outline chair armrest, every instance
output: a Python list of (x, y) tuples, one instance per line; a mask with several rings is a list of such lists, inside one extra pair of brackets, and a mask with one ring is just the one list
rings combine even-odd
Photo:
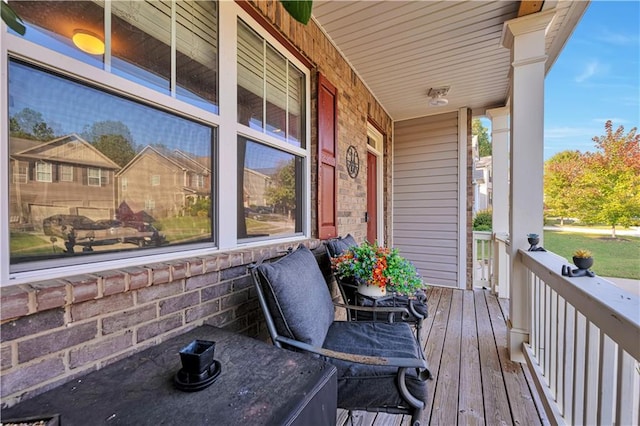
[(361, 355), (335, 351), (316, 346), (311, 345), (282, 336), (277, 337), (278, 342), (300, 349), (304, 351), (332, 358), (350, 362), (372, 365), (384, 365), (401, 368), (409, 368), (428, 369), (426, 360), (418, 358), (381, 357)]
[(409, 314), (410, 312), (408, 308), (402, 307), (395, 307), (373, 306), (362, 306), (356, 305), (344, 304), (333, 302), (334, 306), (345, 309), (349, 309), (355, 311), (359, 311), (377, 313), (390, 313), (388, 314), (397, 313), (401, 314), (404, 313)]

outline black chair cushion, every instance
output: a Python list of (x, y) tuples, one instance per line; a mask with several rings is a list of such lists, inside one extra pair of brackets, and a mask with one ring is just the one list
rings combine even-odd
[(278, 333), (315, 346), (321, 346), (325, 339), (328, 330), (334, 319), (334, 309), (328, 288), (314, 256), (308, 248), (301, 246), (296, 250), (273, 263), (264, 263), (258, 266), (258, 271), (265, 277), (265, 297), (278, 329)]
[[(397, 323), (351, 322), (335, 321), (329, 329), (323, 347), (328, 349), (362, 355), (393, 357), (422, 358), (416, 339), (408, 323)], [(397, 367), (379, 366), (351, 363), (333, 359), (328, 360), (338, 368), (338, 406), (347, 409), (363, 409), (382, 406), (390, 407), (399, 406), (407, 407), (407, 403), (401, 397), (396, 384)], [(426, 382), (419, 379), (415, 369), (407, 369), (407, 389), (420, 400), (426, 400), (427, 392)]]

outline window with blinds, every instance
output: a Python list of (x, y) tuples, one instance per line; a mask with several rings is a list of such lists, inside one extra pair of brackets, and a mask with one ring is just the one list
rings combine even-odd
[(238, 122), (263, 132), (298, 147), (305, 148), (304, 131), (304, 122), (305, 76), (291, 62), (243, 22), (238, 21), (238, 85), (237, 89), (238, 101)]
[[(218, 6), (216, 1), (133, 0), (103, 1), (55, 1), (10, 1), (11, 5), (27, 24), (25, 38), (66, 55), (106, 70), (123, 77), (213, 112), (218, 113)], [(73, 44), (72, 38), (77, 31), (84, 31), (92, 34), (105, 44), (105, 54), (88, 54)], [(111, 26), (105, 25), (110, 20)]]

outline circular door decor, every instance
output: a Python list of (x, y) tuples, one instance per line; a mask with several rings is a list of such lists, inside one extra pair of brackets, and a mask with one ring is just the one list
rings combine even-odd
[(355, 179), (358, 175), (359, 171), (359, 157), (356, 148), (352, 145), (347, 149), (346, 156), (346, 165), (348, 173), (350, 177)]

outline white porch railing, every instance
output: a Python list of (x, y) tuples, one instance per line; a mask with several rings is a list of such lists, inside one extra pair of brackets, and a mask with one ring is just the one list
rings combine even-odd
[(488, 231), (473, 231), (473, 249), (472, 253), (473, 265), (473, 287), (481, 287), (490, 288), (492, 279), (493, 269), (493, 257), (492, 232)]
[(493, 236), (494, 256), (492, 282), (492, 289), (493, 293), (497, 293), (500, 298), (510, 298), (510, 263), (510, 244), (509, 235), (506, 233), (497, 233)]
[(569, 265), (564, 259), (550, 252), (530, 252), (519, 250), (517, 261), (522, 262), (530, 272), (528, 284), (531, 310), (529, 343), (524, 345), (525, 358), (541, 396), (550, 420), (559, 424), (638, 425), (640, 416), (640, 297), (625, 292), (601, 277), (589, 277), (569, 278), (561, 275), (562, 265)]

